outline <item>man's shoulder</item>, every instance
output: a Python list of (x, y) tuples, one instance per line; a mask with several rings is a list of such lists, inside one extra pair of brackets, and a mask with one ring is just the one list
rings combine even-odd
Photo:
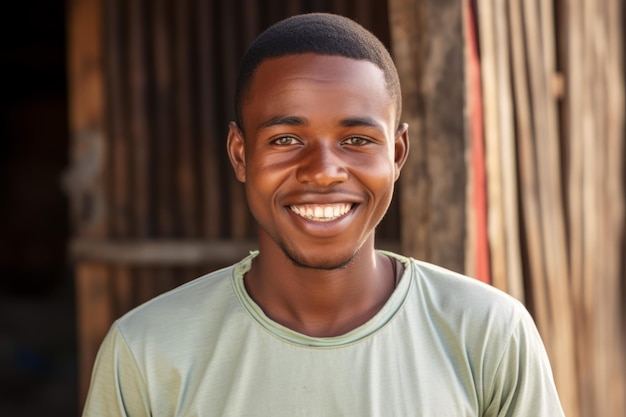
[(235, 264), (202, 276), (164, 293), (136, 307), (117, 320), (116, 325), (120, 332), (130, 337), (141, 337), (169, 333), (175, 333), (177, 329), (188, 328), (201, 321), (219, 315), (219, 312), (230, 307), (235, 300), (232, 284), (232, 276), (238, 264)]
[(507, 327), (528, 314), (526, 308), (520, 301), (503, 291), (479, 280), (427, 262), (411, 259), (413, 270), (413, 276), (418, 296), (427, 298), (432, 308), (439, 311), (443, 316), (450, 317), (464, 321), (471, 320), (484, 320), (494, 324), (498, 322)]

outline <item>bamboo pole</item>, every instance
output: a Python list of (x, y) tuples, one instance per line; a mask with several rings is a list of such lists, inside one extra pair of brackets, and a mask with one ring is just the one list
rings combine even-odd
[(511, 33), (512, 72), (515, 105), (516, 125), (518, 155), (520, 192), (523, 197), (521, 201), (522, 215), (524, 226), (524, 238), (528, 261), (528, 273), (531, 278), (532, 300), (529, 306), (536, 320), (540, 331), (545, 339), (549, 335), (550, 327), (550, 319), (545, 292), (543, 291), (542, 284), (545, 280), (545, 272), (543, 260), (543, 242), (540, 236), (541, 225), (539, 213), (539, 206), (536, 191), (538, 181), (534, 167), (533, 155), (535, 154), (534, 144), (532, 139), (533, 131), (533, 120), (531, 112), (530, 96), (527, 83), (525, 51), (526, 37), (523, 27), (523, 17), (521, 7), (522, 0), (511, 0), (509, 4), (509, 18)]
[[(623, 34), (619, 28), (621, 23), (620, 14), (621, 4), (608, 0), (601, 3), (586, 1), (585, 22), (588, 29), (586, 49), (593, 60), (586, 86), (592, 98), (593, 104), (590, 114), (593, 119), (593, 142), (589, 139), (589, 148), (593, 147), (593, 158), (588, 167), (593, 198), (590, 204), (595, 211), (584, 213), (592, 218), (596, 245), (588, 247), (591, 273), (587, 278), (594, 286), (594, 337), (596, 344), (593, 366), (595, 385), (595, 411), (604, 415), (612, 415), (624, 410), (626, 382), (624, 359), (625, 348), (623, 339), (624, 327), (620, 309), (622, 301), (619, 295), (621, 290), (619, 264), (624, 249), (619, 249), (624, 233), (624, 184), (623, 180), (624, 138), (624, 69), (621, 58)], [(604, 213), (593, 217), (591, 213)]]
[(501, 123), (506, 123), (506, 120), (502, 120), (501, 107), (508, 105), (500, 101), (498, 89), (504, 87), (498, 82), (499, 70), (498, 43), (502, 41), (499, 29), (496, 24), (501, 17), (493, 15), (498, 8), (495, 3), (502, 3), (493, 0), (488, 3), (483, 2), (478, 9), (481, 53), (481, 68), (483, 95), (485, 151), (485, 161), (487, 184), (488, 218), (488, 237), (490, 253), (490, 265), (492, 284), (496, 287), (504, 291), (508, 290), (506, 274), (507, 270), (506, 243), (506, 227), (504, 218), (502, 196), (504, 187), (501, 163)]
[(570, 283), (575, 324), (575, 332), (576, 344), (575, 348), (578, 377), (579, 407), (582, 416), (593, 415), (594, 405), (594, 385), (591, 362), (593, 355), (594, 340), (588, 337), (592, 332), (593, 289), (585, 278), (585, 244), (583, 194), (584, 165), (583, 161), (585, 153), (584, 144), (586, 140), (591, 139), (584, 131), (583, 126), (587, 123), (584, 108), (584, 68), (585, 64), (583, 42), (585, 35), (585, 28), (582, 22), (582, 0), (574, 0), (567, 2), (562, 2), (561, 9), (565, 17), (562, 19), (563, 58), (563, 70), (566, 75), (566, 91), (564, 103), (563, 130), (567, 146), (567, 188)]
[[(626, 66), (624, 62), (624, 46), (626, 35), (623, 25), (626, 20), (626, 8), (623, 2), (616, 0), (610, 0), (602, 9), (606, 32), (606, 41), (604, 74), (607, 112), (603, 115), (606, 127), (605, 170), (599, 179), (601, 183), (605, 185), (604, 206), (608, 211), (603, 230), (606, 243), (606, 262), (599, 263), (605, 267), (606, 285), (603, 289), (606, 299), (599, 300), (600, 305), (607, 304), (604, 317), (599, 317), (599, 321), (607, 323), (601, 336), (610, 350), (607, 355), (602, 357), (604, 361), (603, 369), (607, 379), (606, 397), (600, 398), (599, 402), (606, 404), (607, 415), (616, 414), (626, 409), (626, 357), (626, 327), (623, 322), (626, 317), (626, 292), (623, 278), (626, 273), (623, 262), (626, 257), (626, 179), (626, 107), (625, 102), (626, 80)], [(606, 196), (613, 196), (609, 200)]]
[(558, 125), (556, 115), (556, 104), (552, 93), (550, 82), (555, 72), (554, 30), (551, 0), (540, 0), (539, 5), (533, 1), (522, 2), (529, 47), (527, 51), (531, 97), (531, 103), (533, 111), (535, 151), (533, 158), (536, 163), (537, 175), (540, 180), (537, 184), (541, 222), (541, 239), (545, 242), (544, 251), (545, 278), (541, 290), (546, 291), (548, 304), (546, 305), (551, 323), (549, 334), (544, 335), (550, 342), (548, 348), (551, 357), (557, 385), (566, 414), (570, 416), (578, 416), (575, 367), (573, 326), (568, 277), (567, 258), (565, 241), (564, 212), (561, 202), (562, 191)]
[(496, 2), (494, 9), (496, 30), (498, 42), (497, 65), (498, 98), (500, 119), (498, 136), (500, 144), (499, 166), (502, 177), (502, 184), (501, 197), (503, 226), (505, 230), (504, 236), (505, 278), (507, 292), (523, 302), (525, 301), (524, 288), (521, 266), (521, 257), (518, 208), (517, 163), (517, 156), (515, 143), (513, 97), (510, 73), (510, 41), (508, 23), (508, 2)]

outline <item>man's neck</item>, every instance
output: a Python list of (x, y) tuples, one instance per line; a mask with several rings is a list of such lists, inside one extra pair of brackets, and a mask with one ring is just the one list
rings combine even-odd
[(376, 314), (385, 303), (395, 288), (395, 275), (392, 260), (370, 247), (362, 250), (349, 264), (342, 268), (329, 270), (316, 269), (297, 266), (281, 251), (270, 248), (262, 249), (244, 280), (247, 291), (268, 317), (293, 330), (310, 336), (321, 337), (329, 337), (344, 334), (366, 322)]

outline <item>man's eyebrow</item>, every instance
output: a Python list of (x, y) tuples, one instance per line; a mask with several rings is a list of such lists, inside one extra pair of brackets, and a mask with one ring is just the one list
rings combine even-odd
[(369, 127), (374, 128), (380, 130), (384, 130), (384, 128), (371, 117), (350, 117), (340, 121), (340, 124), (345, 127)]
[(295, 126), (303, 126), (307, 124), (307, 122), (305, 118), (297, 116), (276, 116), (266, 121), (257, 127), (257, 131), (274, 126), (280, 125)]

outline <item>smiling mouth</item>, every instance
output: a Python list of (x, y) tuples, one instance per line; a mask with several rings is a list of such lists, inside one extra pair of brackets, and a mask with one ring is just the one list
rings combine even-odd
[(317, 204), (293, 205), (288, 207), (296, 214), (308, 220), (320, 222), (327, 222), (335, 220), (343, 216), (349, 212), (354, 204), (351, 203), (340, 203), (336, 204)]

